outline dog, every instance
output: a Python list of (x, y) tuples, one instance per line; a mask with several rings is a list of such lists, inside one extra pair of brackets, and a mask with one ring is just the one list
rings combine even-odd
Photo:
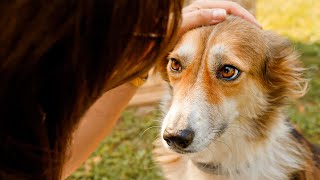
[(304, 69), (299, 59), (299, 55), (294, 49), (289, 41), (272, 32), (260, 29), (240, 17), (229, 16), (225, 21), (216, 25), (201, 27), (190, 31), (183, 35), (168, 56), (168, 60), (159, 64), (157, 68), (168, 85), (168, 91), (165, 96), (162, 105), (164, 116), (161, 126), (161, 137), (155, 143), (153, 152), (155, 161), (158, 163), (167, 179), (200, 180), (224, 179), (233, 180), (264, 180), (305, 179), (310, 180), (320, 179), (320, 149), (306, 140), (301, 134), (289, 121), (285, 113), (286, 104), (303, 96), (307, 90), (308, 81), (304, 76)]

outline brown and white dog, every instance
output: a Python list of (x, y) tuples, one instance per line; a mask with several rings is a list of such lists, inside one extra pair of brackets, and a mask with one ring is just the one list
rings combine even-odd
[(320, 169), (319, 150), (305, 139), (301, 135), (288, 121), (284, 111), (287, 103), (304, 95), (307, 87), (307, 81), (303, 77), (303, 69), (296, 53), (289, 42), (274, 33), (262, 30), (240, 18), (229, 16), (226, 21), (214, 26), (202, 27), (188, 32), (182, 37), (168, 57), (166, 64), (158, 67), (169, 86), (167, 96), (164, 101), (162, 108), (165, 114), (162, 124), (161, 137), (155, 144), (154, 154), (155, 159), (161, 166), (167, 179), (195, 180), (218, 179), (253, 180), (320, 179)]

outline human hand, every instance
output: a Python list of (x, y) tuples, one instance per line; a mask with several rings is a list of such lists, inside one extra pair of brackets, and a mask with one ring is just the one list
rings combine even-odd
[(260, 28), (262, 28), (253, 15), (252, 15), (245, 9), (235, 2), (227, 1), (198, 0), (186, 7), (182, 11), (182, 24), (179, 33), (180, 35), (191, 29), (202, 26), (207, 25), (211, 25), (219, 23), (225, 20), (228, 14), (230, 14), (241, 17), (249, 21), (254, 24)]

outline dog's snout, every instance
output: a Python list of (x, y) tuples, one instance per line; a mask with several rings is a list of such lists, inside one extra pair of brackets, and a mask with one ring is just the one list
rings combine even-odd
[(163, 138), (166, 141), (169, 146), (175, 146), (183, 149), (188, 147), (192, 142), (194, 137), (194, 133), (192, 130), (188, 129), (177, 131), (175, 131), (171, 129), (168, 128), (164, 131)]

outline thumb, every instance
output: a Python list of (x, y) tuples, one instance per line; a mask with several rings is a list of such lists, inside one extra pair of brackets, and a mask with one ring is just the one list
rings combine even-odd
[(180, 35), (184, 33), (189, 30), (199, 27), (203, 26), (208, 25), (216, 24), (225, 20), (227, 15), (227, 14), (226, 10), (222, 9), (201, 9), (195, 11), (184, 13), (182, 17), (182, 24), (179, 33)]

